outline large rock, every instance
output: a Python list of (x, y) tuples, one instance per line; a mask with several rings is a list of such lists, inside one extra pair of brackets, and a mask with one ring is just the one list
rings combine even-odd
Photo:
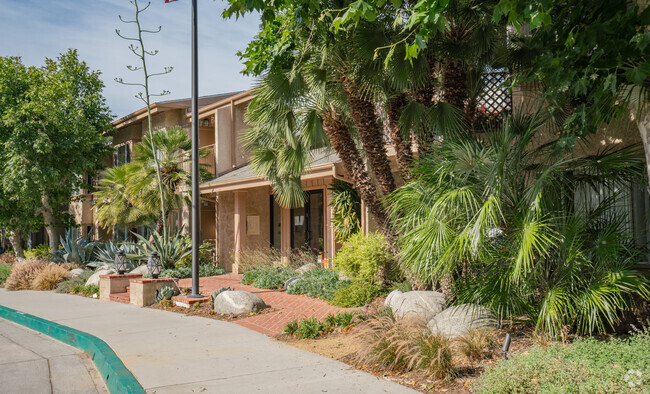
[(443, 294), (435, 291), (412, 291), (403, 293), (397, 289), (388, 295), (385, 302), (385, 306), (390, 307), (396, 317), (403, 318), (418, 318), (428, 322), (445, 308), (445, 298)]
[(74, 278), (79, 276), (83, 274), (86, 270), (82, 268), (74, 268), (76, 269), (72, 269), (69, 273), (69, 277), (71, 278)]
[(102, 269), (98, 270), (92, 275), (89, 278), (84, 285), (88, 286), (90, 285), (99, 286), (100, 276), (101, 275), (113, 275), (117, 273), (115, 269), (113, 268), (109, 268), (105, 269)]
[(130, 274), (139, 274), (144, 275), (149, 273), (148, 268), (146, 264), (142, 264), (144, 265), (141, 265), (131, 271), (130, 270)]
[(435, 334), (442, 334), (449, 337), (457, 337), (465, 335), (471, 329), (490, 329), (497, 328), (498, 323), (493, 313), (487, 308), (474, 304), (464, 304), (448, 308), (438, 314), (429, 322), (427, 326), (430, 331)]
[(302, 275), (303, 274), (309, 271), (319, 268), (319, 266), (315, 263), (308, 263), (304, 265), (303, 265), (296, 270), (296, 272)]
[(217, 296), (214, 301), (214, 309), (215, 313), (224, 314), (236, 314), (249, 313), (255, 310), (261, 310), (267, 308), (267, 306), (261, 298), (253, 293), (242, 291), (224, 291)]

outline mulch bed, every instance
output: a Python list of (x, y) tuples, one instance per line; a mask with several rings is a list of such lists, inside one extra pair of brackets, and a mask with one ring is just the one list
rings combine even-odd
[(174, 305), (154, 304), (148, 306), (149, 308), (173, 312), (193, 316), (197, 316), (224, 321), (234, 321), (251, 317), (257, 315), (276, 312), (278, 309), (268, 308), (253, 314), (241, 314), (237, 315), (231, 314), (218, 314), (214, 312), (212, 305), (209, 301), (204, 303), (201, 303), (199, 307), (191, 307), (187, 308)]

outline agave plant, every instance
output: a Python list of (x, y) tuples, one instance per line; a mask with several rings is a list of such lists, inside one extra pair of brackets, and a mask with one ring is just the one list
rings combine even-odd
[(153, 251), (157, 251), (164, 269), (174, 268), (175, 262), (191, 253), (191, 243), (187, 238), (182, 235), (183, 227), (172, 235), (170, 229), (163, 230), (162, 235), (158, 232), (152, 232), (150, 240), (138, 234), (135, 234), (138, 239), (138, 246), (141, 252), (146, 256), (150, 255)]
[(123, 250), (125, 252), (127, 259), (127, 268), (130, 270), (136, 268), (140, 261), (146, 260), (145, 256), (141, 254), (136, 244), (126, 242), (122, 243), (115, 243), (110, 241), (96, 247), (96, 258), (99, 263), (111, 266), (114, 265), (115, 256), (119, 250)]
[(75, 228), (65, 230), (65, 236), (60, 238), (62, 249), (57, 250), (53, 255), (53, 259), (58, 262), (70, 263), (87, 267), (95, 267), (100, 264), (96, 261), (96, 250), (99, 244), (100, 243), (90, 241), (90, 233), (83, 235), (79, 235), (79, 230)]

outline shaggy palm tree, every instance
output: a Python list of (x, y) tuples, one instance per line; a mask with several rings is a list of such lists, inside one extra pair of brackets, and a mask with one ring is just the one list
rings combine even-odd
[[(134, 162), (107, 170), (101, 179), (97, 194), (97, 218), (102, 226), (111, 227), (118, 225), (129, 228), (142, 224), (156, 223), (155, 232), (162, 232), (164, 218), (159, 214), (161, 201), (159, 191), (157, 171), (150, 136), (146, 135), (141, 143), (134, 146)], [(191, 148), (191, 141), (186, 130), (176, 127), (158, 130), (153, 136), (156, 154), (162, 182), (164, 199), (167, 215), (173, 210), (189, 204), (190, 176), (189, 169), (191, 162), (188, 152)], [(210, 153), (202, 149), (199, 153), (200, 157), (204, 157)], [(202, 169), (202, 179), (209, 175)]]
[[(512, 117), (501, 129), (488, 133), (483, 139), (447, 138), (432, 148), (432, 152), (421, 160), (414, 180), (397, 191), (388, 199), (394, 224), (400, 233), (401, 264), (420, 279), (435, 282), (449, 277), (456, 287), (457, 303), (474, 302), (491, 307), (502, 319), (528, 315), (543, 330), (554, 336), (561, 335), (564, 326), (572, 327), (580, 334), (603, 331), (619, 322), (622, 311), (632, 304), (634, 295), (650, 296), (649, 282), (634, 268), (637, 253), (612, 204), (623, 189), (643, 173), (643, 157), (637, 145), (588, 157), (572, 157), (553, 143), (541, 145), (532, 141), (542, 124), (536, 117)], [(580, 195), (601, 195), (604, 188), (614, 192), (610, 199), (580, 198)]]

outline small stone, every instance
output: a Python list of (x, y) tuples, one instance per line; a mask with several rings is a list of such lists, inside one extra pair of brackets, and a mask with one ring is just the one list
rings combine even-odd
[(246, 313), (251, 313), (253, 310), (260, 311), (268, 307), (260, 297), (252, 293), (244, 291), (224, 291), (217, 296), (214, 301), (214, 309), (215, 313), (236, 315)]

